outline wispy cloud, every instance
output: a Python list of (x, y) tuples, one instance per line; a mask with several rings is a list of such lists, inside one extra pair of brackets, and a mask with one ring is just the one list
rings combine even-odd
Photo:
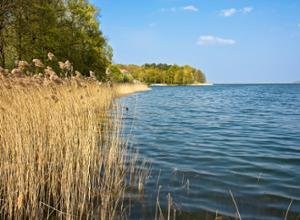
[(158, 10), (161, 12), (172, 12), (183, 11), (181, 10), (185, 11), (194, 12), (198, 12), (199, 10), (196, 6), (192, 5), (187, 5), (183, 7), (178, 7), (162, 8)]
[(225, 17), (229, 17), (237, 13), (237, 9), (233, 8), (229, 8), (231, 9), (224, 9), (220, 11), (220, 15)]
[(241, 12), (245, 14), (250, 13), (253, 11), (253, 7), (248, 7), (250, 6), (246, 7), (242, 8), (244, 9), (240, 9)]
[(203, 46), (201, 45), (232, 45), (236, 44), (236, 41), (232, 39), (227, 39), (215, 36), (209, 35), (203, 35), (205, 36), (201, 36), (198, 38), (197, 45)]
[(184, 6), (182, 9), (186, 11), (196, 12), (200, 10), (195, 6), (193, 5), (186, 5), (188, 6)]
[(158, 25), (154, 22), (150, 23), (149, 22), (149, 27), (151, 27), (152, 28), (157, 26)]
[(248, 6), (240, 9), (234, 8), (222, 9), (219, 14), (221, 15), (219, 16), (228, 17), (232, 16), (238, 13), (241, 13), (246, 14), (250, 13), (254, 10), (253, 7)]
[(178, 10), (174, 7), (170, 7), (172, 8), (162, 8), (161, 7), (160, 12), (175, 12)]

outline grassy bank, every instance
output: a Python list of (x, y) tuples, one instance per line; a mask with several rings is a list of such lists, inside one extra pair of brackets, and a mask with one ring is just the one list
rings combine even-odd
[(132, 93), (139, 92), (147, 91), (152, 90), (145, 84), (141, 83), (133, 84), (127, 83), (125, 84), (119, 84), (115, 85), (114, 89), (118, 97), (119, 96), (123, 96), (128, 95)]
[[(114, 101), (114, 97), (147, 88), (141, 85), (121, 85), (113, 86), (101, 84), (92, 77), (84, 78), (78, 75), (66, 78), (60, 78), (49, 68), (45, 69), (43, 74), (33, 76), (23, 74), (24, 70), (19, 62), (19, 67), (11, 71), (0, 69), (0, 179), (0, 219), (44, 219), (48, 218), (71, 219), (115, 219), (126, 214), (123, 202), (125, 191), (129, 184), (142, 183), (142, 175), (135, 168), (136, 155), (132, 155), (129, 163), (124, 156), (128, 157), (128, 149), (120, 136), (121, 130), (120, 115)], [(128, 177), (132, 181), (127, 181)]]
[(163, 86), (161, 87), (166, 86), (211, 86), (214, 84), (210, 83), (201, 83), (185, 84), (171, 84), (157, 83), (153, 83), (155, 84), (150, 84), (151, 87), (158, 87)]

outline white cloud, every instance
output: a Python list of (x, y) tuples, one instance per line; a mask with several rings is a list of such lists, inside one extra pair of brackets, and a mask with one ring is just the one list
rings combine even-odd
[(197, 12), (199, 9), (193, 5), (188, 5), (184, 7), (183, 6), (183, 10), (195, 12)]
[(200, 36), (197, 42), (197, 45), (202, 45), (200, 46), (205, 45), (232, 45), (236, 44), (236, 41), (232, 39), (227, 39), (214, 36), (210, 35), (203, 35), (205, 36)]
[(248, 7), (250, 6), (246, 7), (245, 6), (242, 10), (241, 8), (241, 12), (245, 14), (249, 13), (253, 11), (253, 7)]
[(253, 7), (248, 6), (240, 9), (234, 8), (225, 9), (221, 10), (219, 14), (221, 15), (219, 16), (228, 17), (232, 16), (238, 13), (241, 13), (246, 14), (250, 13), (254, 10)]
[(229, 8), (231, 9), (225, 9), (221, 10), (220, 15), (225, 17), (229, 17), (237, 13), (238, 11), (238, 10), (234, 8)]

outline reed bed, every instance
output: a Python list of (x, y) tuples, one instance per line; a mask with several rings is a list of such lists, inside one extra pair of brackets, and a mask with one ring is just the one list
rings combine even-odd
[(134, 83), (136, 84), (129, 83), (126, 83), (122, 84), (118, 84), (115, 86), (115, 90), (118, 96), (122, 96), (137, 92), (147, 91), (151, 90), (146, 84), (140, 83)]
[[(130, 156), (128, 161), (129, 150), (121, 137), (121, 117), (114, 101), (114, 97), (130, 93), (129, 84), (124, 87), (102, 84), (96, 81), (92, 72), (90, 77), (84, 78), (79, 72), (69, 73), (68, 77), (61, 78), (49, 67), (45, 68), (36, 59), (33, 65), (39, 70), (43, 67), (43, 73), (35, 75), (25, 73), (24, 63), (19, 63), (17, 68), (11, 71), (0, 68), (0, 198), (0, 219), (118, 219), (126, 216), (125, 207), (123, 203), (125, 192), (128, 187), (127, 176), (135, 177), (140, 185), (142, 176), (134, 169), (137, 156)], [(61, 63), (62, 70), (70, 71)], [(137, 91), (136, 87), (131, 91)]]

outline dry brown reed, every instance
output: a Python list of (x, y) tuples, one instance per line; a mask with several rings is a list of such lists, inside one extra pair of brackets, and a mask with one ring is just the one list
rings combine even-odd
[[(0, 68), (0, 210), (0, 219), (117, 219), (125, 215), (123, 200), (127, 186), (126, 177), (129, 173), (130, 178), (139, 179), (138, 186), (141, 191), (143, 179), (131, 176), (139, 173), (134, 170), (134, 159), (128, 164), (125, 157), (129, 152), (121, 137), (121, 121), (120, 115), (115, 109), (114, 97), (130, 93), (129, 85), (112, 87), (101, 84), (90, 78), (82, 78), (79, 73), (77, 76), (61, 79), (49, 67), (44, 74), (40, 74), (33, 77), (22, 75), (22, 69), (16, 69), (15, 74)], [(39, 62), (35, 60), (34, 65), (41, 67)], [(138, 88), (132, 87), (131, 92), (137, 91)]]
[(149, 91), (150, 89), (146, 84), (140, 83), (133, 84), (129, 83), (119, 84), (115, 85), (115, 90), (118, 95), (127, 95), (132, 93), (145, 91)]

